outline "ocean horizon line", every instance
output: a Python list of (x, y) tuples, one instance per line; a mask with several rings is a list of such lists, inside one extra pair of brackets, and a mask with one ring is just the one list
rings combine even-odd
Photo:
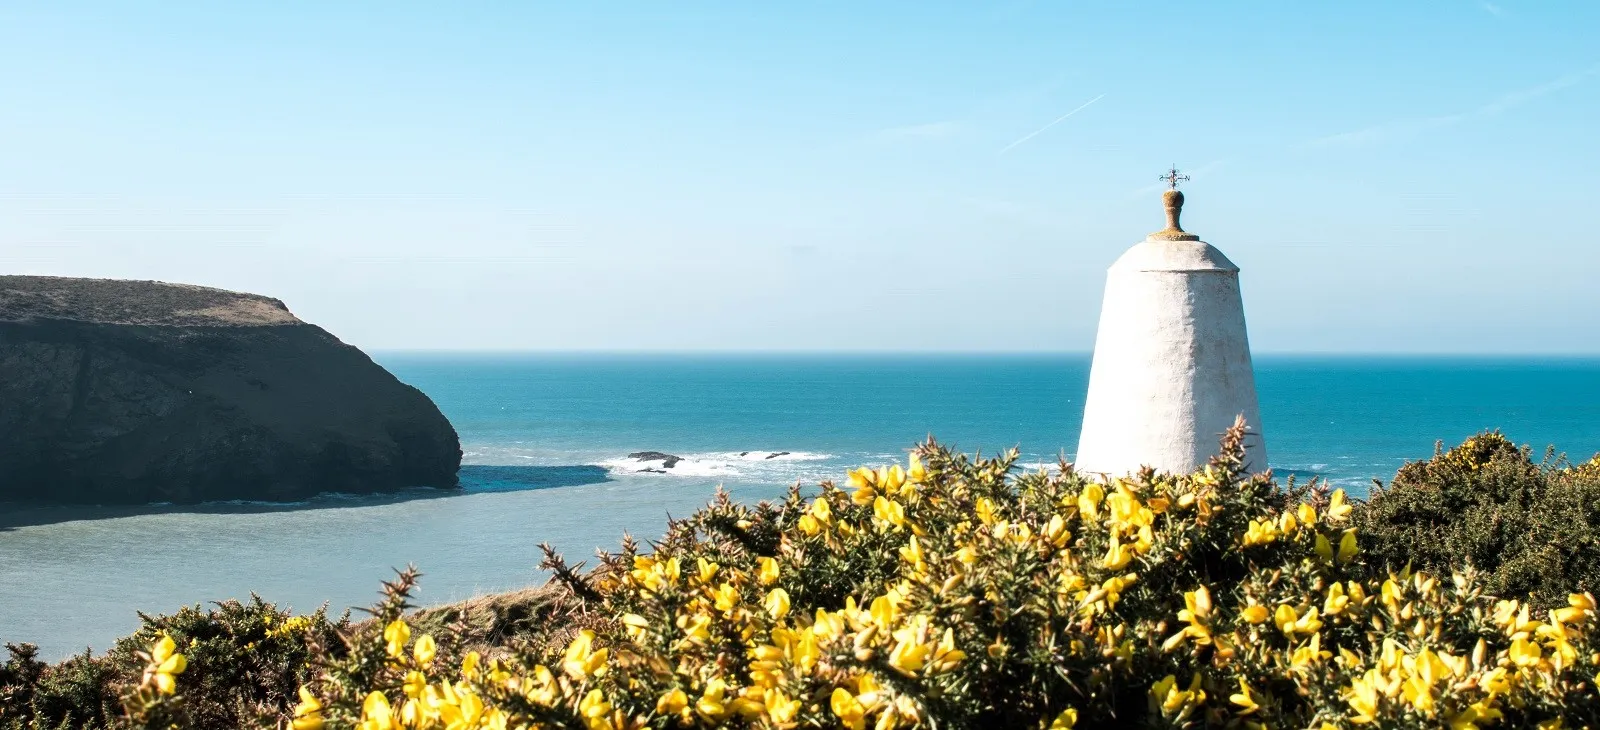
[[(370, 354), (412, 356), (521, 356), (544, 357), (770, 357), (907, 358), (1066, 357), (1091, 358), (1092, 350), (913, 350), (821, 349), (525, 349), (473, 348), (373, 348), (363, 350)], [(1405, 351), (1262, 350), (1251, 353), (1253, 358), (1377, 359), (1482, 360), (1600, 360), (1600, 351), (1525, 351), (1519, 352)]]

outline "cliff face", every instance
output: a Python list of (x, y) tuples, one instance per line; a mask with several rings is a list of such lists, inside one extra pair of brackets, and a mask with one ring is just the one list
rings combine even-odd
[(457, 434), (430, 399), (322, 329), (298, 320), (275, 298), (165, 283), (0, 275), (0, 500), (95, 503), (182, 502), (229, 499), (292, 500), (327, 491), (366, 493), (420, 486), (454, 488), (461, 457)]

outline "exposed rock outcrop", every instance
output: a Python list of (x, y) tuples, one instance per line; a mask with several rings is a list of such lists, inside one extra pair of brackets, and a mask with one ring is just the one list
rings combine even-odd
[(679, 462), (683, 460), (682, 457), (657, 451), (642, 451), (628, 454), (628, 458), (631, 458), (641, 462), (648, 462), (659, 461), (663, 462), (663, 468), (668, 469), (672, 468)]
[(227, 499), (296, 500), (321, 492), (370, 493), (413, 487), (454, 487), (461, 458), (458, 435), (430, 399), (322, 329), (299, 320), (277, 299), (208, 288), (152, 282), (0, 275), (0, 500), (90, 503), (189, 502)]

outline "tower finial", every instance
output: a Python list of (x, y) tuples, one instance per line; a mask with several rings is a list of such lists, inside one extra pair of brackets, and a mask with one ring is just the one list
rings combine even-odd
[(1159, 180), (1169, 183), (1169, 190), (1176, 190), (1181, 182), (1185, 182), (1190, 180), (1190, 176), (1186, 175), (1180, 175), (1178, 170), (1174, 164), (1165, 175), (1158, 178)]
[(1198, 235), (1185, 232), (1181, 227), (1179, 220), (1185, 197), (1178, 187), (1181, 182), (1190, 181), (1190, 176), (1180, 174), (1174, 163), (1168, 172), (1157, 179), (1167, 183), (1170, 188), (1162, 193), (1167, 222), (1166, 229), (1148, 235), (1150, 240), (1199, 241)]

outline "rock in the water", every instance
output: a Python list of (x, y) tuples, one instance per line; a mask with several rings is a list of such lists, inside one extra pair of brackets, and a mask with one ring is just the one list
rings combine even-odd
[(663, 468), (670, 469), (683, 459), (678, 456), (656, 451), (645, 451), (643, 452), (636, 452), (628, 454), (628, 458), (632, 458), (640, 462), (659, 461), (663, 461)]
[(190, 502), (225, 499), (294, 500), (322, 492), (372, 493), (412, 487), (455, 487), (461, 456), (457, 433), (429, 398), (322, 329), (299, 320), (277, 299), (207, 288), (151, 282), (0, 275), (0, 500), (88, 503)]

